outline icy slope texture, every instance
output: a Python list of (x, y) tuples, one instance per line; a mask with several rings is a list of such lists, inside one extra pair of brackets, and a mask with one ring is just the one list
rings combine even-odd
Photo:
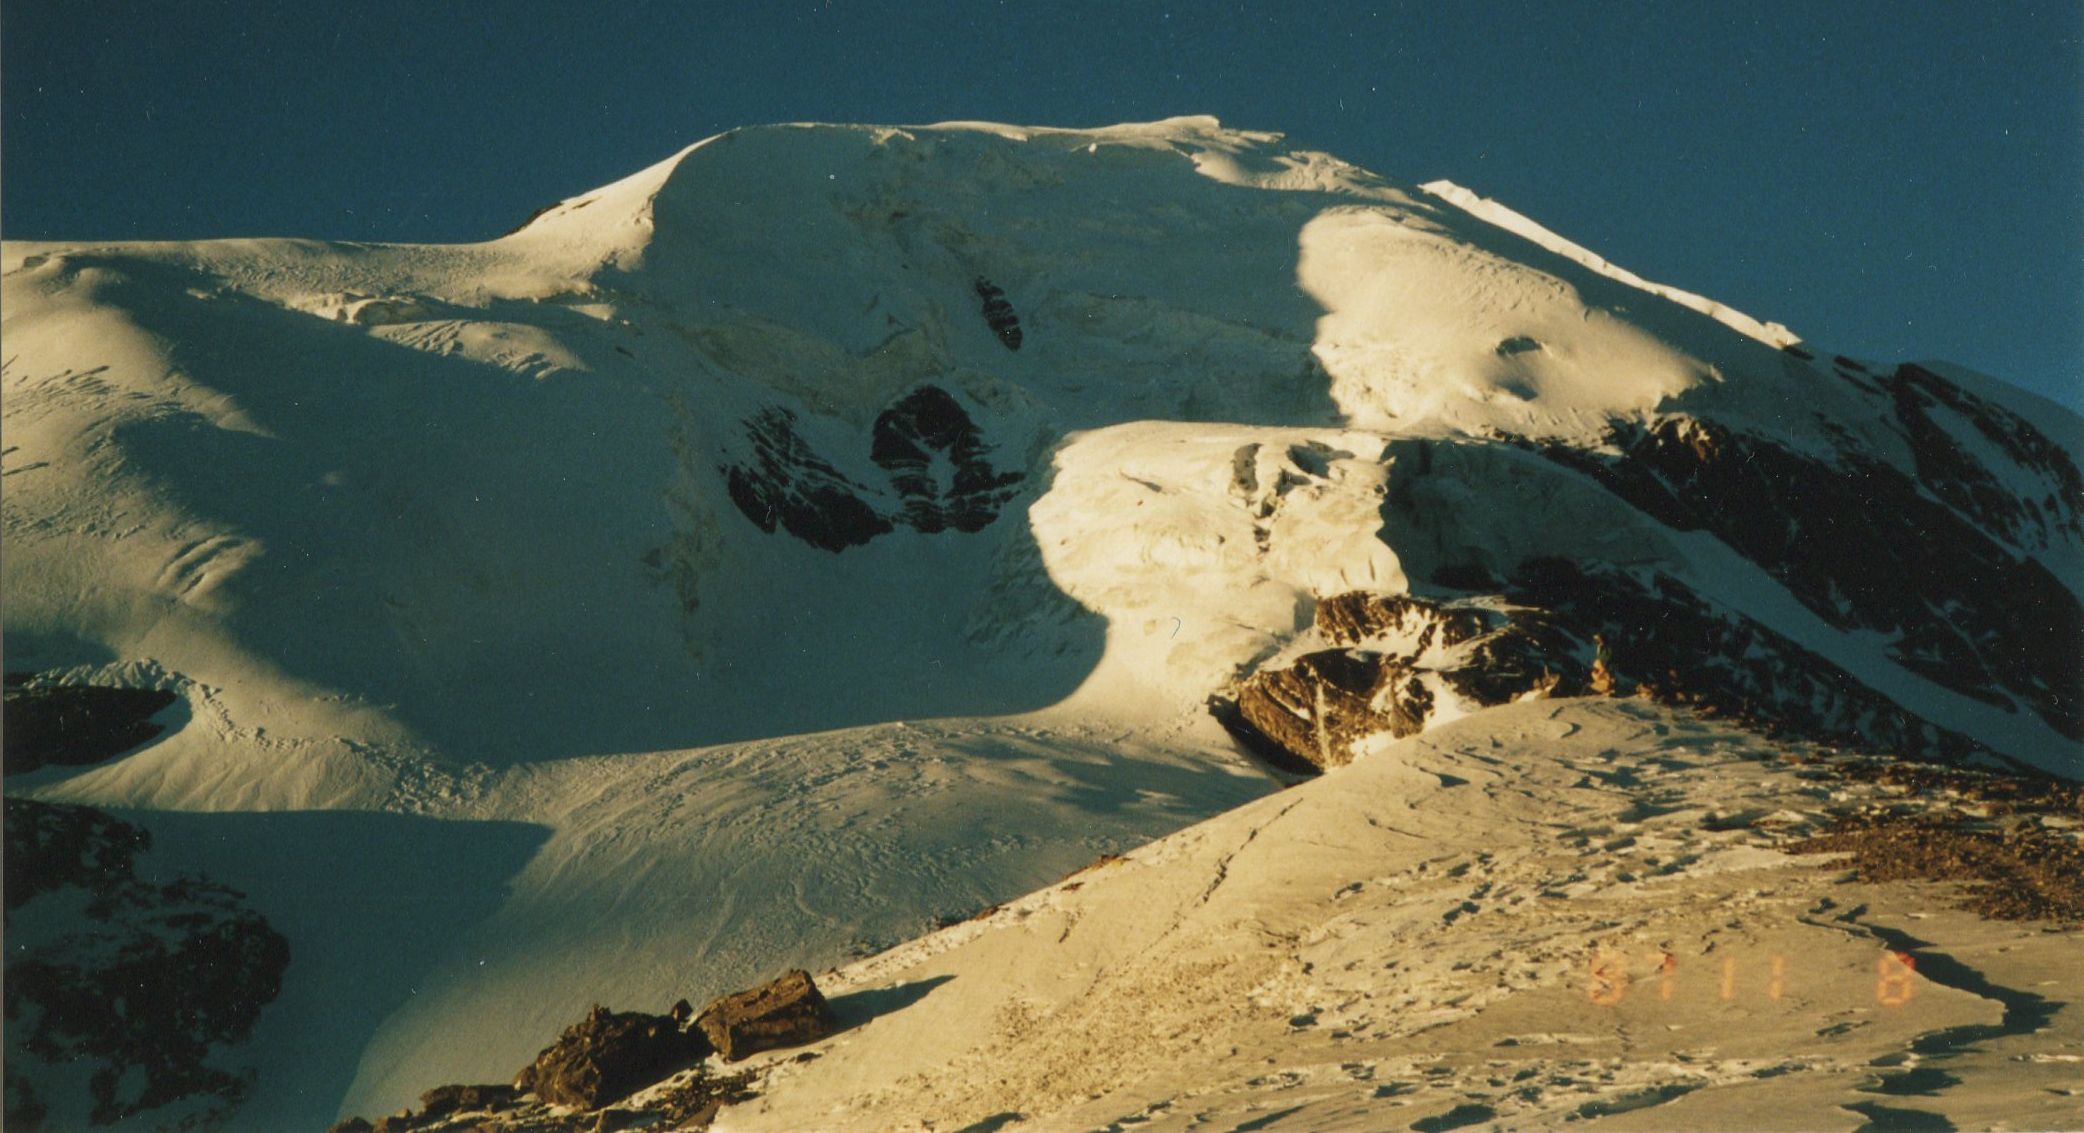
[[(35, 771), (8, 788), (56, 800), (147, 808), (155, 837), (249, 893), (299, 957), (256, 1046), (285, 1053), (244, 1112), (257, 1128), (305, 1118), (316, 1097), (382, 1112), (430, 1083), (500, 1073), (593, 1002), (694, 999), (908, 934), (1272, 789), (1237, 758), (1205, 707), (1295, 668), (1288, 726), (1331, 763), (1380, 722), (1351, 714), (1333, 753), (1317, 739), (1312, 673), (1336, 671), (1367, 712), (1421, 726), (1588, 672), (1596, 632), (1628, 682), (1662, 683), (1829, 736), (2077, 771), (2078, 422), (2059, 410), (1938, 364), (1873, 371), (1811, 357), (1783, 333), (1681, 293), (1652, 289), (1535, 227), (1202, 118), (1103, 129), (775, 127), (725, 133), (480, 246), (413, 247), (260, 240), (161, 245), (7, 244), (4, 255), (4, 580), (8, 667), (179, 695), (185, 726), (103, 767)], [(1542, 622), (1537, 645), (1468, 653), (1322, 635), (1320, 605), (1345, 594)], [(409, 917), (378, 891), (320, 901), (294, 880), (314, 869), (405, 871)], [(164, 813), (385, 809), (381, 822)]]

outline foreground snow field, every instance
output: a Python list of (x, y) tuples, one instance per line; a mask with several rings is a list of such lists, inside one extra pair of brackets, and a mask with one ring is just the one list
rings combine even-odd
[[(137, 894), (218, 883), (289, 943), (280, 987), (242, 1038), (208, 1040), (209, 1089), (129, 1050), (70, 1059), (48, 1008), (9, 1032), (9, 1115), (33, 1092), (52, 1129), (179, 1120), (271, 1131), (396, 1110), (439, 1082), (502, 1081), (594, 1002), (650, 1010), (747, 986), (789, 967), (835, 968), (875, 1016), (720, 1120), (780, 1128), (1289, 1122), (1291, 1128), (1458, 1123), (1745, 1126), (1769, 1087), (1793, 1128), (1857, 1122), (1867, 1102), (2031, 1128), (2077, 1087), (2067, 1040), (2011, 1029), (1968, 1053), (1929, 1036), (2019, 1010), (1920, 968), (1915, 1008), (1874, 1007), (1875, 954), (1910, 933), (1997, 984), (2045, 997), (2076, 936), (1973, 923), (1919, 889), (1871, 890), (1769, 847), (1824, 822), (1831, 799), (1768, 758), (1806, 742), (2075, 780), (2084, 768), (2084, 488), (2076, 417), (1967, 370), (1830, 357), (1781, 328), (1636, 276), (1452, 184), (1407, 188), (1280, 138), (1194, 118), (1108, 128), (779, 126), (720, 134), (616, 184), (557, 203), (499, 241), (450, 247), (250, 241), (4, 246), (4, 649), (23, 690), (95, 686), (172, 691), (157, 738), (114, 758), (9, 773), (10, 806), (86, 805), (143, 832)], [(53, 963), (112, 946), (128, 922), (76, 885), (9, 907), (9, 931)], [(1672, 992), (1586, 1000), (1587, 948), (1676, 956)], [(1958, 1084), (1915, 1104), (1861, 1091), (1867, 1064), (1940, 1042)], [(1781, 1000), (1704, 993), (1732, 955), (1748, 989), (1785, 956)], [(1170, 836), (1115, 865), (1044, 890), (1080, 865)]]
[(1557, 701), (1516, 705), (1373, 748), (1354, 765), (1194, 827), (992, 913), (847, 968), (828, 984), (841, 995), (876, 988), (897, 1008), (818, 1048), (814, 1062), (778, 1053), (759, 1100), (723, 1112), (717, 1129), (916, 1129), (927, 1114), (934, 1128), (1432, 1130), (1456, 1127), (1806, 1130), (1917, 1127), (1918, 1115), (1940, 1114), (1956, 1128), (2071, 1128), (2084, 1090), (2075, 934), (1991, 923), (1948, 908), (1944, 886), (1856, 884), (1824, 861), (1769, 848), (1814, 830), (1852, 791), (1800, 775), (1757, 737), (1635, 702)]

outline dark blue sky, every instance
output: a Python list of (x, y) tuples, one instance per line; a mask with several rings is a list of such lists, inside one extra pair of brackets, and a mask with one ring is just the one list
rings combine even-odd
[(8, 0), (0, 11), (0, 227), (12, 239), (290, 235), (379, 240), (468, 240), (499, 234), (542, 204), (627, 174), (698, 138), (735, 125), (790, 120), (917, 122), (964, 118), (1072, 126), (1210, 112), (1232, 125), (1278, 130), (1406, 183), (1446, 177), (1506, 203), (1632, 270), (1785, 323), (1827, 349), (1884, 360), (1940, 355), (2084, 407), (2084, 7), (2074, 3), (1476, 3), (1380, 4), (900, 3), (299, 3), (283, 0), (96, 3)]

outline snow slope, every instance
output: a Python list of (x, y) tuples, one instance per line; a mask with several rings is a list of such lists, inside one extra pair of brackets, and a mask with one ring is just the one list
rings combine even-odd
[[(1189, 118), (1105, 128), (776, 126), (719, 134), (619, 183), (561, 201), (501, 240), (451, 247), (245, 240), (176, 244), (8, 243), (2, 252), (6, 665), (54, 680), (176, 689), (186, 724), (115, 762), (9, 778), (8, 791), (114, 809), (155, 833), (155, 858), (232, 883), (292, 941), (284, 996), (260, 1021), (261, 1079), (240, 1121), (269, 1129), (391, 1108), (437, 1080), (503, 1077), (592, 1001), (652, 1008), (741, 986), (786, 964), (831, 965), (1276, 789), (1206, 712), (1241, 676), (1292, 657), (1325, 597), (1439, 591), (1447, 570), (1554, 555), (1668, 579), (1820, 657), (1824, 677), (1874, 691), (1935, 736), (1965, 738), (1982, 756), (2076, 774), (2079, 740), (2063, 651), (2022, 649), (2021, 592), (2074, 621), (2080, 534), (2075, 422), (1957, 382), (1794, 355), (1787, 333), (1626, 274), (1511, 214), (1451, 191), (1408, 189), (1273, 136)], [(1789, 477), (1688, 519), (1657, 503), (1763, 454)], [(393, 894), (376, 880), (404, 867), (372, 840), (396, 828), (437, 868)], [(1883, 483), (1930, 510), (1887, 526), (1904, 509), (1845, 488), (1820, 510), (1800, 493)], [(1784, 546), (1715, 520), (1760, 511), (1810, 531)], [(1895, 547), (1946, 547), (1918, 569), (1876, 571)], [(1872, 540), (1850, 563), (1817, 548)]]
[(882, 1005), (805, 1059), (789, 1051), (765, 1057), (761, 1099), (723, 1111), (718, 1130), (899, 1129), (1388, 1129), (1501, 1128), (1850, 1130), (1874, 1123), (1904, 1129), (1937, 1113), (1959, 1128), (2067, 1128), (2074, 1124), (2084, 1049), (2075, 1029), (2077, 936), (1988, 923), (1945, 910), (1937, 887), (1857, 885), (1819, 861), (1767, 848), (1819, 823), (1835, 792), (1798, 777), (1757, 737), (1635, 702), (1553, 701), (1510, 706), (1375, 748), (1353, 765), (1187, 830), (994, 911), (824, 978), (842, 1002)]

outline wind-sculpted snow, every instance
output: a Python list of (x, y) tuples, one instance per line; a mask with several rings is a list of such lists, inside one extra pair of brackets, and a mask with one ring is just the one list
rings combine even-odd
[[(1208, 710), (1319, 766), (1523, 698), (1638, 689), (1784, 733), (2078, 775), (2084, 514), (2075, 417), (1940, 363), (1871, 370), (1706, 299), (1648, 283), (1473, 195), (1412, 190), (1280, 138), (1194, 118), (1081, 131), (992, 125), (759, 127), (712, 137), (622, 181), (560, 201), (498, 241), (448, 248), (251, 239), (183, 244), (5, 246), (3, 586), (9, 663), (60, 685), (176, 690), (187, 714), (160, 737), (94, 766), (49, 766), (8, 782), (12, 794), (134, 810), (145, 829), (175, 830), (190, 811), (408, 815), (428, 859), (463, 862), (431, 945), (353, 1012), (352, 964), (292, 966), (272, 1033), (318, 1036), (264, 1071), (250, 1111), (273, 1121), (392, 1109), (432, 1083), (504, 1073), (590, 1004), (720, 992), (784, 967), (836, 964), (1277, 788)], [(305, 906), (272, 885), (254, 898), (293, 942), (363, 939), (383, 917)], [(273, 822), (235, 823), (234, 868), (332, 868)]]

